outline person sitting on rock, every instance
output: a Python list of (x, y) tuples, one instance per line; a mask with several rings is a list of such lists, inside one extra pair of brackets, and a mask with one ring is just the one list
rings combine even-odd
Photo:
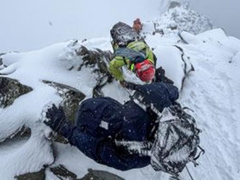
[(44, 123), (52, 129), (52, 130), (65, 137), (71, 145), (75, 146), (87, 156), (99, 163), (121, 170), (127, 170), (144, 167), (150, 164), (150, 157), (131, 153), (124, 146), (118, 146), (117, 141), (123, 141), (154, 142), (155, 134), (158, 124), (158, 112), (162, 112), (164, 108), (172, 105), (178, 98), (179, 94), (177, 88), (173, 85), (160, 82), (142, 85), (137, 85), (134, 87), (135, 91), (129, 101), (123, 104), (109, 97), (93, 98), (88, 99), (82, 102), (78, 110), (77, 116), (74, 124), (67, 120), (62, 107), (58, 108), (54, 105), (47, 110)]
[(115, 57), (111, 61), (109, 66), (109, 70), (112, 75), (115, 79), (119, 80), (124, 87), (125, 83), (121, 67), (127, 66), (127, 68), (135, 73), (142, 81), (147, 82), (151, 82), (154, 80), (155, 72), (155, 61), (153, 53), (149, 47), (144, 41), (140, 35), (131, 27), (124, 23), (120, 22), (115, 24), (111, 30), (112, 44), (114, 52)]

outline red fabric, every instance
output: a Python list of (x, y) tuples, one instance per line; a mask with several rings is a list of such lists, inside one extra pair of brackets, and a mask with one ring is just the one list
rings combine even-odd
[(149, 82), (153, 80), (155, 75), (155, 70), (153, 64), (148, 60), (144, 60), (143, 62), (139, 63), (138, 62), (135, 66), (137, 76), (143, 81), (145, 82)]

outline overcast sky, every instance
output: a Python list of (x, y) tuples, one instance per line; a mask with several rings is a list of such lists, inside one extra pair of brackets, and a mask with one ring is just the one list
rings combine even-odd
[(144, 21), (151, 20), (159, 15), (160, 0), (150, 0), (151, 4), (148, 0), (123, 0), (119, 1), (113, 0), (38, 0), (0, 0), (1, 9), (0, 12), (0, 52), (13, 51), (13, 50), (20, 51), (24, 51), (36, 49), (55, 43), (68, 40), (69, 39), (78, 39), (100, 37), (107, 37), (112, 26), (119, 21), (123, 21), (131, 24), (134, 19), (138, 17)]
[[(143, 21), (152, 20), (159, 16), (159, 14), (165, 10), (169, 0), (122, 0), (120, 1), (112, 0), (35, 0), (0, 0), (1, 9), (0, 12), (0, 52), (17, 51), (27, 51), (41, 48), (48, 45), (72, 39), (79, 39), (99, 37), (105, 37), (109, 36), (109, 30), (116, 22), (121, 21), (131, 24), (135, 18), (140, 17)], [(215, 25), (222, 27), (227, 31), (227, 34), (240, 38), (239, 21), (239, 14), (240, 0), (190, 0), (192, 8), (211, 18)]]
[(240, 39), (240, 0), (190, 0), (191, 8), (207, 16), (212, 20), (215, 25), (224, 28), (227, 34), (230, 35), (234, 36)]

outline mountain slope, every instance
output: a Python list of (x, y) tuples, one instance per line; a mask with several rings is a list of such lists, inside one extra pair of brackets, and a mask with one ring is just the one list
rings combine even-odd
[[(42, 112), (48, 104), (53, 102), (57, 104), (61, 103), (63, 99), (58, 94), (56, 89), (43, 83), (42, 80), (57, 82), (77, 89), (85, 94), (87, 99), (92, 97), (92, 90), (97, 83), (99, 76), (93, 72), (96, 66), (83, 66), (80, 72), (76, 67), (80, 66), (84, 59), (76, 53), (82, 45), (92, 50), (99, 48), (103, 50), (111, 50), (111, 45), (108, 38), (99, 38), (82, 42), (70, 41), (53, 45), (40, 50), (23, 53), (9, 53), (2, 56), (3, 65), (0, 66), (0, 78), (6, 77), (18, 80), (21, 83), (32, 88), (32, 91), (19, 97), (8, 108), (0, 108), (0, 141), (4, 141), (0, 146), (0, 169), (1, 179), (12, 180), (14, 176), (30, 172), (40, 171), (44, 165), (56, 166), (62, 164), (81, 178), (87, 173), (88, 168), (108, 171), (127, 179), (149, 180), (168, 179), (169, 175), (160, 172), (156, 172), (149, 166), (145, 168), (132, 170), (124, 172), (99, 164), (88, 158), (77, 149), (67, 144), (53, 143), (53, 147), (56, 158), (53, 154), (51, 142), (47, 138), (51, 130), (42, 123)], [(157, 66), (163, 66), (166, 70), (167, 76), (172, 78), (181, 91), (180, 103), (192, 109), (192, 114), (201, 130), (201, 144), (207, 153), (199, 159), (199, 166), (195, 169), (191, 163), (188, 166), (193, 175), (194, 179), (199, 180), (205, 179), (234, 180), (240, 178), (239, 160), (240, 148), (240, 134), (238, 130), (240, 126), (238, 119), (240, 118), (240, 84), (238, 79), (240, 64), (240, 40), (233, 37), (227, 37), (223, 30), (219, 29), (210, 30), (198, 35), (194, 35), (177, 29), (172, 30), (167, 27), (163, 27), (164, 34), (156, 33), (155, 22), (145, 22), (143, 33), (146, 37), (147, 43), (153, 48), (158, 60)], [(104, 95), (112, 97), (121, 102), (128, 100), (129, 92), (120, 86), (118, 82), (114, 81), (101, 88)], [(5, 141), (10, 135), (24, 125), (31, 129), (31, 135), (22, 138)], [(59, 179), (46, 167), (46, 179)], [(136, 81), (136, 77), (126, 71), (125, 75), (130, 80)], [(190, 178), (185, 169), (180, 176), (186, 180)], [(192, 65), (195, 71), (190, 71)], [(181, 80), (187, 75), (184, 82)], [(184, 70), (190, 72), (185, 74)]]

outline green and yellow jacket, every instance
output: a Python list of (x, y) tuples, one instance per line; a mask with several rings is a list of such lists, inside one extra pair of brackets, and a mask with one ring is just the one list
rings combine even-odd
[[(131, 63), (130, 59), (122, 57), (123, 56), (118, 56), (116, 55), (112, 61), (110, 63), (109, 70), (113, 77), (120, 81), (122, 81), (124, 80), (121, 67), (122, 68), (125, 64), (131, 70)], [(153, 53), (148, 46), (148, 45), (141, 41), (135, 41), (130, 43), (125, 47), (133, 50), (144, 53), (146, 57), (150, 62), (154, 64), (154, 58)], [(114, 46), (113, 45), (114, 51), (116, 51), (118, 47)]]

